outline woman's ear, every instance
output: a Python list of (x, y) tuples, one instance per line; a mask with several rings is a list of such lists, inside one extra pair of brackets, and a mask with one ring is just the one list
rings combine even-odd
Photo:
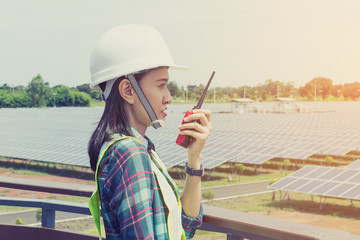
[(134, 104), (135, 92), (134, 92), (130, 82), (128, 79), (122, 79), (124, 80), (120, 81), (118, 88), (119, 93), (126, 102), (130, 104)]

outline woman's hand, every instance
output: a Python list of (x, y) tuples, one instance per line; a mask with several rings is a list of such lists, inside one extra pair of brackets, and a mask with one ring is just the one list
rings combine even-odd
[(178, 127), (181, 130), (179, 134), (182, 135), (187, 135), (191, 137), (190, 143), (188, 147), (188, 155), (189, 167), (194, 164), (193, 168), (194, 167), (198, 167), (194, 165), (201, 165), (201, 152), (210, 133), (212, 128), (211, 123), (211, 113), (209, 110), (199, 109), (195, 109), (192, 114), (184, 119), (186, 123), (183, 124)]

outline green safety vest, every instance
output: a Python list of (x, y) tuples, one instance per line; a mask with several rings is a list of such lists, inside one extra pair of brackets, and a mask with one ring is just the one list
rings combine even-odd
[[(167, 223), (167, 227), (170, 240), (177, 240), (179, 239), (184, 240), (186, 239), (184, 231), (182, 227), (182, 210), (180, 198), (178, 192), (176, 192), (176, 196), (167, 180), (167, 178), (176, 190), (174, 181), (170, 178), (164, 176), (159, 169), (152, 160), (156, 161), (156, 163), (160, 166), (161, 170), (166, 171), (166, 168), (156, 152), (152, 150), (151, 152), (151, 156), (149, 156), (153, 173), (154, 173), (156, 178), (165, 204), (168, 209)], [(89, 208), (94, 220), (95, 225), (99, 234), (99, 239), (101, 239), (100, 221), (101, 211), (100, 207), (101, 205), (100, 200), (100, 196), (98, 182), (98, 170), (102, 159), (105, 153), (109, 148), (112, 145), (116, 142), (122, 139), (131, 137), (117, 134), (114, 133), (112, 141), (106, 142), (103, 145), (100, 151), (95, 176), (95, 180), (97, 184), (96, 190), (93, 193), (89, 201)], [(134, 138), (137, 141), (141, 144), (138, 139)]]

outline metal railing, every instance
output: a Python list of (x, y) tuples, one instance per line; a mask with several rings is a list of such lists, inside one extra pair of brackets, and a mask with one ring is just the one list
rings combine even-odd
[[(223, 233), (227, 235), (227, 239), (236, 240), (242, 240), (246, 239), (257, 240), (289, 239), (298, 240), (311, 240), (319, 239), (334, 240), (342, 239), (351, 240), (360, 239), (360, 237), (346, 232), (330, 229), (317, 227), (263, 216), (204, 205), (204, 214), (203, 223), (199, 230)], [(55, 230), (55, 212), (60, 211), (90, 215), (90, 213), (86, 203), (77, 203), (54, 200), (34, 199), (4, 198), (0, 198), (0, 205), (21, 206), (25, 207), (42, 208), (42, 227), (40, 228), (22, 226), (6, 225), (0, 225), (1, 239), (24, 239), (20, 237), (16, 238), (20, 233), (32, 240), (31, 236), (38, 240), (45, 239), (51, 239), (53, 240), (62, 239), (73, 240), (78, 239), (91, 240), (98, 239), (97, 237), (83, 234)], [(16, 178), (0, 177), (0, 187), (5, 187), (19, 189), (77, 196), (83, 196), (87, 197), (91, 196), (93, 187), (75, 184), (56, 183), (40, 181), (26, 180)]]

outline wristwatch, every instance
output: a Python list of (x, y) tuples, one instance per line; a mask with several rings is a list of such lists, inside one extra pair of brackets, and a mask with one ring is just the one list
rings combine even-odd
[(191, 176), (197, 176), (202, 177), (204, 174), (204, 168), (202, 164), (200, 167), (200, 169), (195, 169), (188, 167), (188, 163), (186, 163), (185, 168), (186, 173), (190, 175)]

